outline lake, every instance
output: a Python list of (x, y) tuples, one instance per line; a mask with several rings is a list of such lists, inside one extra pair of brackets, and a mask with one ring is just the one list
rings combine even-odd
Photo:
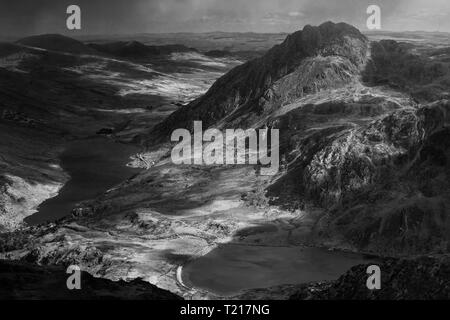
[(141, 170), (125, 166), (130, 160), (130, 156), (138, 152), (138, 148), (135, 146), (117, 143), (106, 138), (99, 137), (69, 142), (60, 158), (61, 162), (61, 166), (70, 176), (70, 180), (65, 184), (56, 197), (47, 200), (38, 207), (38, 212), (26, 218), (25, 222), (32, 225), (53, 221), (69, 215), (76, 204), (81, 201), (95, 198), (105, 192), (112, 187), (120, 183)]

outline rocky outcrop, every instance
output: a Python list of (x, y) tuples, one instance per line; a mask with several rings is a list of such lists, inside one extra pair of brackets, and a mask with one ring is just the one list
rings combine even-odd
[(297, 138), (295, 148), (287, 148), (292, 159), (287, 170), (269, 188), (269, 195), (276, 198), (275, 203), (293, 205), (292, 199), (305, 203), (311, 203), (326, 209), (326, 214), (317, 221), (315, 236), (323, 244), (349, 246), (353, 249), (371, 251), (380, 254), (409, 254), (448, 251), (448, 216), (450, 204), (449, 163), (449, 144), (450, 104), (447, 100), (416, 108), (405, 108), (391, 113), (360, 127), (355, 127), (349, 124), (324, 128), (305, 137)]
[(450, 105), (446, 102), (425, 107), (418, 110), (411, 109), (394, 112), (385, 117), (357, 130), (350, 130), (316, 153), (306, 168), (304, 174), (306, 196), (309, 196), (324, 206), (342, 201), (346, 201), (348, 197), (370, 185), (378, 182), (384, 178), (379, 176), (383, 171), (414, 159), (418, 151), (428, 138), (437, 131), (444, 129), (450, 119), (448, 115), (450, 111)]
[[(241, 237), (249, 243), (258, 243), (259, 237), (269, 244), (285, 241), (290, 245), (307, 244), (342, 248), (385, 255), (440, 254), (449, 250), (449, 117), (449, 101), (443, 100), (421, 105), (423, 99), (411, 98), (411, 85), (395, 81), (394, 73), (404, 76), (403, 69), (382, 68), (390, 54), (381, 60), (376, 44), (368, 64), (369, 41), (356, 29), (348, 25), (329, 23), (316, 27), (308, 26), (292, 35), (261, 57), (239, 66), (218, 80), (204, 96), (179, 109), (156, 127), (151, 136), (167, 140), (172, 129), (182, 127), (190, 128), (194, 120), (203, 120), (203, 127), (267, 127), (280, 129), (280, 149), (282, 164), (279, 174), (271, 178), (259, 177), (256, 168), (206, 167), (175, 166), (167, 159), (168, 149), (151, 150), (159, 157), (151, 158), (149, 151), (142, 159), (151, 159), (145, 171), (96, 199), (78, 205), (73, 218), (53, 224), (30, 228), (1, 236), (2, 257), (51, 265), (77, 263), (96, 275), (116, 279), (145, 276), (148, 281), (177, 292), (186, 290), (175, 281), (177, 266), (204, 253), (217, 243), (244, 234), (250, 218), (263, 225), (272, 218), (284, 225), (269, 234)], [(101, 107), (116, 105), (112, 88), (100, 86), (93, 92), (77, 87), (77, 96), (86, 97), (77, 106), (101, 97)], [(6, 122), (38, 118), (27, 109), (26, 118), (18, 115), (19, 107), (11, 103)], [(0, 91), (8, 93), (11, 101), (19, 101), (20, 94), (8, 85), (9, 79), (3, 81)], [(55, 92), (52, 110), (61, 110), (60, 96), (75, 99), (68, 90)], [(44, 62), (57, 55), (61, 60), (59, 67), (73, 66), (73, 58), (47, 52)], [(395, 262), (382, 266), (397, 271), (395, 265), (416, 272), (410, 262)], [(8, 74), (9, 78), (25, 83), (29, 76)], [(432, 262), (423, 264), (427, 270), (446, 267)], [(314, 284), (316, 290), (328, 290), (333, 284)], [(359, 272), (347, 280), (352, 284), (362, 279)], [(41, 71), (31, 69), (35, 74), (32, 83), (39, 83)], [(108, 123), (96, 123), (96, 130), (108, 127)], [(65, 72), (61, 79), (78, 74), (72, 69), (71, 73)], [(139, 51), (142, 45), (130, 44), (131, 49)], [(403, 53), (393, 60), (401, 65)], [(405, 283), (391, 291), (399, 290), (399, 299)], [(282, 207), (268, 209), (269, 203)], [(386, 73), (390, 81), (380, 80)], [(417, 78), (411, 77), (411, 83), (419, 83)], [(49, 68), (48, 74), (54, 73), (56, 68)], [(107, 88), (105, 94), (96, 94)]]
[[(172, 129), (182, 127), (191, 128), (194, 120), (202, 120), (204, 129), (209, 126), (242, 128), (265, 126), (280, 129), (280, 157), (286, 161), (282, 171), (270, 182), (267, 194), (273, 204), (290, 209), (303, 209), (313, 206), (323, 210), (322, 216), (315, 217), (316, 221), (310, 240), (313, 244), (342, 247), (347, 249), (369, 251), (385, 255), (397, 255), (448, 251), (448, 215), (450, 203), (448, 177), (448, 147), (445, 143), (449, 124), (449, 104), (447, 100), (421, 105), (424, 101), (433, 101), (443, 95), (420, 99), (411, 93), (428, 82), (445, 81), (439, 68), (425, 56), (415, 54), (410, 45), (387, 41), (372, 44), (370, 51), (367, 39), (351, 26), (329, 22), (316, 27), (309, 26), (291, 35), (281, 44), (269, 50), (267, 54), (234, 69), (217, 81), (205, 95), (174, 113), (158, 126), (152, 134), (167, 140)], [(419, 69), (410, 68), (419, 64)]]
[(183, 298), (161, 289), (138, 278), (128, 282), (121, 280), (117, 282), (100, 278), (96, 278), (86, 272), (81, 271), (80, 278), (81, 290), (69, 290), (66, 285), (67, 278), (72, 274), (67, 274), (65, 268), (57, 266), (49, 266), (43, 267), (23, 262), (13, 262), (0, 260), (0, 299), (5, 300), (26, 300), (30, 299), (47, 300), (103, 300), (107, 299), (120, 300), (179, 300)]
[(300, 287), (291, 295), (290, 299), (295, 300), (437, 300), (450, 299), (450, 257), (446, 254), (445, 256), (429, 257), (423, 257), (408, 259), (388, 259), (376, 264), (380, 267), (381, 273), (381, 289), (377, 290), (369, 290), (366, 285), (368, 275), (366, 272), (368, 265), (361, 265), (355, 266), (337, 280), (333, 282), (307, 284)]

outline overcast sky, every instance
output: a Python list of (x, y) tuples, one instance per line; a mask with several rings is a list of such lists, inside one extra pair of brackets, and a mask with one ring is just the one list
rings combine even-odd
[[(338, 22), (342, 21), (350, 23), (365, 31), (366, 9), (369, 4), (376, 4), (381, 7), (382, 19), (382, 29), (387, 30), (407, 30), (450, 31), (450, 0), (279, 0), (0, 0), (0, 35), (9, 36), (49, 33), (84, 34), (124, 34), (152, 32), (198, 32), (219, 31), (290, 32), (300, 29), (307, 24), (316, 25), (328, 20)], [(65, 29), (66, 9), (69, 4), (78, 4), (82, 11), (82, 30), (69, 32)]]

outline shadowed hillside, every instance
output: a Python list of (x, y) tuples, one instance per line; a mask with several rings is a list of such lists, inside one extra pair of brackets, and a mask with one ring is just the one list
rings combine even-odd
[[(309, 241), (329, 246), (336, 246), (391, 255), (448, 251), (448, 207), (450, 207), (447, 140), (449, 121), (449, 103), (444, 99), (447, 65), (442, 62), (445, 57), (429, 60), (430, 48), (415, 48), (412, 44), (383, 41), (369, 45), (368, 40), (356, 29), (348, 25), (328, 22), (316, 27), (307, 27), (291, 35), (281, 44), (269, 50), (267, 54), (234, 69), (217, 81), (205, 95), (169, 116), (152, 134), (158, 134), (161, 139), (167, 139), (172, 129), (182, 127), (191, 128), (194, 120), (202, 120), (204, 129), (209, 126), (242, 128), (266, 126), (280, 131), (280, 152), (286, 163), (285, 169), (268, 182), (267, 189), (271, 204), (292, 210), (323, 210), (322, 215), (315, 217), (316, 223)], [(435, 102), (421, 106), (417, 100)]]
[(41, 35), (28, 37), (17, 41), (17, 43), (22, 45), (44, 49), (48, 50), (59, 51), (77, 54), (92, 54), (96, 52), (96, 51), (81, 42), (74, 39), (57, 34), (47, 34)]

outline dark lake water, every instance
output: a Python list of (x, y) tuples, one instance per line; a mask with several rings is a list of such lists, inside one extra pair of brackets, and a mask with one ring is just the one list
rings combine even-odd
[(365, 258), (361, 255), (328, 250), (320, 248), (254, 246), (225, 244), (212, 251), (206, 255), (194, 260), (183, 267), (182, 280), (187, 286), (200, 288), (216, 294), (225, 296), (236, 294), (245, 289), (263, 288), (285, 284), (298, 284), (314, 281), (335, 280), (353, 266), (372, 261)]
[(56, 197), (49, 199), (41, 204), (38, 209), (38, 212), (26, 218), (25, 221), (29, 224), (33, 225), (55, 220), (71, 214), (71, 211), (78, 202), (85, 200), (92, 199), (100, 195), (112, 187), (120, 183), (139, 171), (140, 170), (125, 166), (130, 160), (130, 156), (139, 151), (137, 147), (113, 142), (108, 139), (101, 137), (70, 142), (61, 157), (61, 166), (71, 177), (69, 181), (65, 184)]

